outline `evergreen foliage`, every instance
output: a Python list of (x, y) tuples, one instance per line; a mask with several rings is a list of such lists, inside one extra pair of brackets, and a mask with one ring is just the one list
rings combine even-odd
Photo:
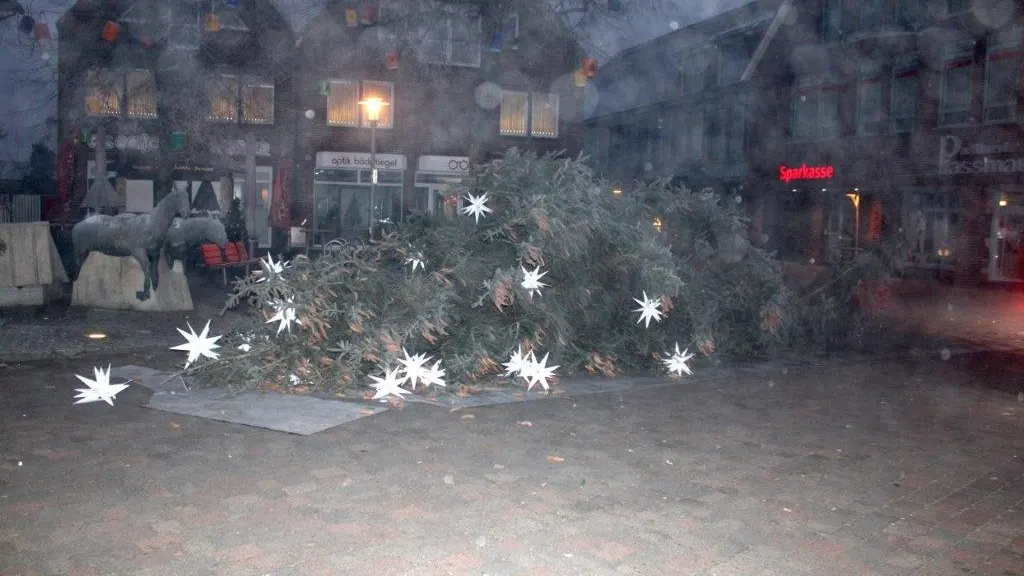
[[(491, 212), (475, 223), (472, 216), (421, 219), (370, 244), (346, 244), (313, 260), (301, 256), (279, 275), (265, 270), (238, 282), (228, 308), (247, 300), (269, 320), (274, 302), (291, 301), (301, 325), (276, 335), (277, 324), (254, 323), (252, 332), (229, 346), (220, 360), (204, 365), (209, 374), (225, 384), (284, 386), (295, 377), (309, 388), (337, 390), (393, 366), (404, 350), (431, 355), (446, 371), (450, 388), (500, 376), (501, 366), (518, 347), (549, 356), (559, 375), (587, 373), (613, 375), (624, 370), (662, 370), (658, 357), (675, 345), (697, 347), (706, 357), (715, 352), (750, 354), (777, 339), (783, 295), (780, 267), (769, 255), (743, 242), (745, 223), (738, 211), (710, 192), (695, 193), (660, 182), (648, 184), (636, 195), (615, 195), (583, 162), (510, 150), (504, 157), (478, 168), (461, 195), (486, 195)], [(648, 328), (638, 323), (637, 302), (643, 292), (661, 300), (666, 317)], [(543, 271), (541, 294), (532, 296), (521, 285), (525, 271)], [(426, 266), (415, 270), (410, 263), (421, 258)]]
[(229, 242), (245, 241), (247, 234), (245, 216), (242, 210), (240, 198), (232, 198), (229, 209), (224, 217), (224, 225), (227, 236)]

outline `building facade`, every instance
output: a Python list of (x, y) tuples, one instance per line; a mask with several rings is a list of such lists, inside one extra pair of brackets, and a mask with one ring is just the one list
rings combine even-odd
[(293, 144), (294, 110), (291, 77), (294, 37), (287, 23), (268, 2), (172, 2), (80, 0), (60, 19), (58, 129), (66, 169), (62, 169), (71, 223), (85, 215), (80, 205), (101, 170), (97, 166), (96, 143), (105, 142), (106, 174), (117, 195), (114, 211), (147, 212), (172, 189), (187, 190), (195, 209), (226, 211), (232, 198), (242, 199), (248, 213), (251, 234), (261, 248), (271, 246), (270, 205), (276, 187), (286, 186), (276, 175)]
[[(455, 214), (462, 199), (449, 193), (452, 184), (461, 181), (475, 165), (501, 155), (510, 146), (541, 152), (562, 151), (573, 155), (581, 150), (581, 120), (584, 86), (575, 72), (581, 69), (583, 54), (561, 24), (532, 0), (463, 4), (431, 4), (397, 1), (373, 4), (334, 2), (303, 32), (298, 48), (301, 64), (296, 76), (298, 117), (293, 220), (312, 230), (314, 246), (336, 237), (361, 237), (370, 225), (372, 187), (374, 225), (400, 221), (422, 214)], [(372, 98), (384, 102), (376, 129), (372, 128), (365, 103)], [(370, 155), (374, 153), (379, 180), (373, 185)]]
[[(735, 143), (736, 158), (746, 158), (743, 192), (751, 222), (752, 238), (788, 260), (814, 264), (851, 255), (891, 235), (903, 241), (901, 261), (907, 269), (945, 272), (963, 280), (1019, 281), (1021, 277), (1021, 173), (1020, 86), (1022, 17), (1020, 3), (1008, 3), (998, 10), (972, 8), (960, 1), (927, 2), (923, 0), (812, 0), (792, 2), (774, 35), (764, 28), (762, 57), (744, 83), (747, 102), (743, 144)], [(664, 124), (675, 132), (652, 138), (650, 129), (616, 147), (614, 137), (607, 149), (623, 151), (606, 162), (630, 165), (634, 179), (653, 166), (652, 143), (670, 142), (666, 172), (674, 175), (679, 157), (691, 157), (710, 167), (723, 155), (709, 107), (728, 100), (723, 82), (709, 83), (705, 75), (703, 119)], [(678, 49), (667, 39), (658, 39), (669, 61), (675, 60), (678, 90), (661, 105), (669, 110), (684, 106), (687, 78), (693, 68), (714, 68), (714, 57), (707, 62), (686, 55), (701, 47)], [(707, 49), (721, 61), (725, 37), (696, 33), (712, 26), (705, 22), (669, 36), (706, 38)], [(588, 121), (599, 137), (611, 114)], [(619, 84), (610, 62), (601, 80)], [(652, 126), (655, 116), (640, 114), (647, 125)]]

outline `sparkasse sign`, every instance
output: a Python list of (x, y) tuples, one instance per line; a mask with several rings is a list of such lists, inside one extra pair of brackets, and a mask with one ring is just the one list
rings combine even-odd
[(835, 167), (831, 165), (808, 166), (807, 164), (803, 164), (799, 167), (790, 167), (783, 165), (779, 165), (779, 179), (787, 184), (793, 181), (804, 180), (821, 180), (834, 178), (835, 174)]

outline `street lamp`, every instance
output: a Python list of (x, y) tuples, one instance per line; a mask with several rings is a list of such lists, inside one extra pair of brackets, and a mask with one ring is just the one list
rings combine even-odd
[(375, 189), (378, 178), (378, 172), (376, 164), (376, 132), (380, 121), (381, 109), (389, 104), (378, 97), (372, 96), (358, 102), (365, 108), (366, 118), (371, 126), (371, 153), (370, 157), (371, 177), (371, 182), (369, 202), (369, 231), (370, 239), (373, 239), (375, 225), (374, 203)]

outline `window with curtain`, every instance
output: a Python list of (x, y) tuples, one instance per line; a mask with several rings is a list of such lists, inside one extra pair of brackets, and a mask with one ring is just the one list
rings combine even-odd
[(156, 88), (154, 74), (149, 70), (134, 70), (126, 73), (126, 115), (133, 118), (155, 118), (157, 115)]
[(123, 76), (119, 73), (104, 69), (97, 68), (88, 71), (87, 78), (86, 111), (89, 116), (104, 116), (119, 115), (121, 111), (122, 84)]
[(228, 75), (220, 75), (212, 78), (209, 83), (209, 119), (217, 121), (236, 121), (238, 112), (238, 98), (239, 82), (237, 77)]
[(862, 78), (858, 85), (857, 104), (858, 134), (877, 134), (881, 132), (882, 126), (882, 87), (881, 76)]
[(558, 124), (559, 102), (558, 95), (549, 93), (530, 93), (530, 100), (531, 116), (530, 132), (532, 136), (539, 137), (553, 138), (558, 136)]
[(919, 73), (916, 57), (911, 55), (898, 58), (893, 67), (892, 94), (892, 108), (891, 117), (893, 131), (899, 133), (912, 131), (916, 116), (917, 108)]
[(528, 136), (529, 96), (527, 92), (503, 91), (501, 97), (499, 131), (501, 135), (520, 136)]
[(241, 94), (242, 112), (242, 121), (251, 124), (272, 124), (274, 120), (274, 86), (271, 82), (249, 81), (242, 88)]
[(984, 96), (984, 119), (986, 123), (997, 123), (1016, 120), (1016, 113), (1018, 94), (1018, 77), (1022, 62), (1022, 54), (1020, 48), (1020, 34), (1019, 29), (1013, 38), (994, 38), (990, 41), (987, 53)]
[(948, 48), (943, 67), (939, 121), (939, 125), (954, 125), (965, 124), (970, 121), (970, 116), (974, 42), (966, 42)]
[(350, 80), (331, 80), (329, 84), (327, 111), (327, 124), (333, 126), (355, 127), (359, 125), (359, 82)]
[[(391, 129), (394, 125), (393, 121), (394, 117), (394, 104), (393, 83), (384, 81), (362, 81), (362, 99), (377, 98), (388, 104), (381, 107), (378, 128), (385, 129)], [(362, 127), (370, 127), (369, 118), (363, 113)]]

